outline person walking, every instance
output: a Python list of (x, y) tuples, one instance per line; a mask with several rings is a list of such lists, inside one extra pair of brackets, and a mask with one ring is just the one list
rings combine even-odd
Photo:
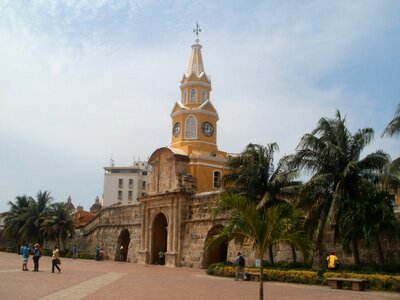
[(27, 265), (29, 257), (30, 254), (32, 250), (28, 244), (25, 244), (25, 246), (23, 246), (21, 250), (22, 258), (22, 271), (29, 271)]
[(77, 257), (77, 246), (75, 245), (73, 245), (72, 251), (72, 255), (73, 259), (76, 259)]
[(41, 256), (41, 251), (40, 246), (37, 242), (34, 246), (34, 252), (33, 256), (34, 266), (34, 272), (38, 272), (39, 270), (39, 260)]
[(122, 244), (120, 247), (120, 261), (124, 261), (124, 247)]
[(95, 253), (95, 259), (96, 261), (100, 261), (100, 247), (98, 246), (96, 246)]
[(241, 275), (243, 280), (247, 280), (247, 278), (244, 271), (245, 264), (245, 260), (243, 256), (242, 256), (240, 251), (239, 253), (238, 251), (237, 256), (235, 259), (236, 265), (237, 263), (236, 270), (235, 278), (236, 282), (238, 280), (240, 275)]
[(334, 252), (335, 251), (331, 251), (329, 256), (327, 258), (327, 266), (330, 271), (332, 271), (336, 269), (337, 265), (338, 264), (340, 263), (337, 257)]
[(59, 249), (57, 245), (55, 245), (53, 250), (52, 253), (52, 273), (54, 273), (56, 267), (58, 270), (58, 272), (61, 272), (61, 270), (58, 265), (61, 263), (59, 258), (60, 254), (59, 253)]
[(102, 261), (104, 260), (104, 253), (103, 248), (100, 248), (99, 255), (99, 260)]

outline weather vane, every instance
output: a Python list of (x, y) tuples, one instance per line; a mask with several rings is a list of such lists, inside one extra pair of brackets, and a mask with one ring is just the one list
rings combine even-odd
[(196, 27), (197, 28), (193, 29), (193, 33), (194, 31), (196, 33), (196, 37), (198, 40), (198, 35), (200, 31), (201, 33), (201, 30), (198, 24), (198, 20), (196, 23)]

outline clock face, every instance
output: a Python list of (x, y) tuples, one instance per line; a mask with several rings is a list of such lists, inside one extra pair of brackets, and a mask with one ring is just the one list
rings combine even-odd
[(175, 123), (175, 124), (173, 128), (173, 132), (174, 136), (178, 136), (180, 132), (180, 123), (179, 122)]
[(202, 131), (204, 135), (209, 137), (213, 135), (214, 131), (213, 125), (212, 124), (208, 122), (204, 122), (202, 125)]

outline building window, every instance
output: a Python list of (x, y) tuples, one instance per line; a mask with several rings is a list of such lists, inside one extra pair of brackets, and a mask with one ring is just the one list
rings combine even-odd
[(219, 171), (214, 171), (213, 181), (213, 185), (214, 189), (219, 189), (221, 186), (221, 172)]
[(129, 179), (129, 189), (132, 189), (133, 187), (133, 179)]
[(206, 100), (206, 91), (203, 89), (201, 92), (201, 103), (204, 103)]
[(194, 116), (190, 116), (186, 119), (185, 126), (185, 138), (190, 139), (196, 139), (197, 135), (197, 121), (195, 117)]
[(118, 191), (118, 200), (122, 200), (122, 191)]
[(142, 184), (142, 188), (145, 189), (146, 187), (146, 181), (143, 181)]
[(128, 191), (128, 201), (132, 201), (132, 197), (133, 193), (132, 191)]
[(183, 104), (185, 104), (187, 103), (187, 92), (186, 89), (183, 93), (183, 102), (182, 100)]
[(197, 94), (196, 89), (192, 89), (190, 95), (190, 103), (194, 103), (196, 102), (196, 98)]
[(143, 171), (143, 175), (146, 176), (147, 176), (148, 172), (147, 171)]
[(118, 183), (118, 187), (121, 188), (123, 188), (123, 179), (119, 179)]

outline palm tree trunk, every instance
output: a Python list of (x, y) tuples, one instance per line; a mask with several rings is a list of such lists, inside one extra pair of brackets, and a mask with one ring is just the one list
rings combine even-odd
[(352, 239), (353, 253), (355, 265), (360, 265), (360, 260), (358, 247), (357, 242), (358, 241), (354, 239), (353, 241)]
[(272, 245), (269, 246), (269, 252), (268, 250), (269, 255), (269, 259), (272, 266), (274, 263), (273, 250)]
[(296, 263), (297, 261), (297, 257), (296, 253), (295, 248), (292, 244), (291, 246), (291, 250), (292, 252), (293, 262)]
[(263, 252), (260, 251), (260, 279), (259, 296), (259, 300), (263, 300), (264, 299), (263, 282)]
[(382, 265), (384, 265), (384, 257), (382, 247), (380, 241), (379, 236), (376, 237), (376, 243), (377, 243), (379, 258), (381, 266)]

